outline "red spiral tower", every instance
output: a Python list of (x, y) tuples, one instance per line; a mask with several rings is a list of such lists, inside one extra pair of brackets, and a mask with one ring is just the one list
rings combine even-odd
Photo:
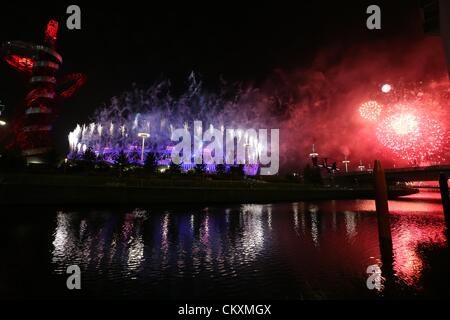
[[(61, 78), (56, 77), (63, 61), (61, 56), (56, 50), (56, 44), (58, 29), (58, 21), (50, 20), (46, 27), (44, 40), (42, 44), (35, 44), (18, 41), (11, 41), (3, 44), (3, 52), (5, 61), (18, 70), (27, 74), (29, 81), (29, 90), (26, 96), (23, 110), (17, 112), (11, 129), (15, 136), (15, 142), (21, 149), (28, 163), (42, 163), (46, 161), (46, 155), (53, 149), (51, 134), (54, 122), (57, 116), (56, 100), (70, 97), (85, 81), (85, 76), (81, 74), (71, 74)], [(57, 90), (69, 82), (74, 82), (64, 91)]]

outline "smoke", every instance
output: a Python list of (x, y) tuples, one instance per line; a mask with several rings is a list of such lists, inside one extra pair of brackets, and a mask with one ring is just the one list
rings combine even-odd
[[(427, 38), (413, 44), (403, 43), (373, 44), (342, 49), (334, 47), (319, 53), (309, 69), (288, 72), (276, 71), (277, 87), (283, 87), (284, 92), (289, 92), (291, 101), (285, 115), (285, 120), (280, 123), (281, 131), (281, 151), (283, 167), (296, 168), (303, 166), (306, 162), (313, 143), (320, 156), (328, 158), (328, 164), (336, 160), (339, 165), (346, 155), (352, 161), (350, 165), (355, 167), (361, 159), (367, 167), (375, 159), (381, 159), (387, 166), (408, 164), (381, 144), (375, 136), (375, 125), (361, 118), (358, 111), (360, 104), (368, 100), (379, 100), (387, 106), (397, 102), (420, 102), (422, 111), (429, 114), (433, 113), (445, 128), (449, 129), (448, 111), (450, 91), (443, 51), (439, 38)], [(393, 84), (393, 92), (384, 95), (380, 90), (383, 83)], [(448, 147), (441, 152), (448, 153)], [(273, 79), (268, 87), (273, 85)]]
[[(190, 75), (184, 92), (178, 95), (172, 93), (170, 81), (166, 80), (155, 84), (146, 89), (135, 88), (112, 99), (111, 103), (97, 110), (92, 120), (93, 126), (101, 124), (104, 131), (112, 130), (107, 138), (89, 140), (88, 125), (82, 131), (83, 136), (76, 140), (90, 144), (95, 143), (94, 148), (101, 148), (108, 144), (114, 149), (139, 144), (135, 134), (141, 130), (150, 131), (154, 148), (164, 147), (170, 136), (170, 128), (192, 125), (194, 120), (201, 120), (205, 126), (241, 128), (267, 128), (280, 129), (280, 155), (281, 171), (300, 170), (309, 160), (308, 156), (314, 143), (320, 158), (328, 158), (329, 165), (335, 161), (340, 165), (346, 155), (351, 162), (349, 167), (356, 167), (361, 159), (367, 167), (375, 159), (381, 159), (386, 166), (408, 164), (377, 141), (375, 125), (361, 118), (358, 111), (361, 104), (369, 100), (375, 100), (385, 105), (401, 102), (419, 101), (423, 112), (431, 114), (448, 130), (448, 101), (450, 90), (442, 47), (439, 38), (426, 38), (412, 43), (405, 42), (375, 43), (344, 48), (337, 46), (319, 52), (309, 68), (294, 70), (275, 70), (263, 85), (257, 88), (250, 85), (222, 83), (217, 92), (208, 92), (194, 73)], [(383, 94), (380, 89), (383, 83), (390, 83), (394, 87), (390, 94)], [(447, 148), (442, 153), (449, 153)]]
[[(156, 152), (166, 150), (166, 146), (173, 145), (171, 138), (173, 131), (182, 127), (192, 133), (194, 121), (201, 121), (203, 125), (203, 132), (213, 127), (223, 132), (227, 129), (234, 129), (245, 134), (246, 129), (272, 129), (277, 122), (274, 110), (275, 100), (259, 89), (237, 83), (231, 84), (222, 83), (217, 93), (205, 90), (202, 81), (192, 72), (187, 81), (185, 90), (176, 95), (169, 80), (160, 81), (147, 88), (141, 88), (135, 85), (133, 89), (111, 99), (110, 103), (96, 110), (89, 123), (77, 126), (68, 136), (72, 152), (78, 153), (90, 147), (108, 157), (113, 157), (118, 150), (135, 151), (140, 144), (139, 133), (148, 133), (150, 137), (147, 142), (147, 147)], [(251, 139), (250, 146), (254, 149), (258, 148), (257, 142)]]

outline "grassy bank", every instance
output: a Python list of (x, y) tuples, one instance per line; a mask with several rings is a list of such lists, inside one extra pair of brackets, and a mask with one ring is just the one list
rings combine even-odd
[[(102, 176), (22, 173), (23, 174), (0, 174), (0, 205), (15, 205), (96, 204), (120, 204), (205, 203), (254, 203), (311, 200), (346, 199), (373, 199), (373, 190), (368, 187), (353, 188), (345, 187), (326, 187), (280, 182), (274, 183), (250, 179), (232, 180), (217, 180), (201, 178), (174, 177), (170, 178), (151, 177), (143, 178), (123, 178)], [(389, 190), (392, 198), (417, 192), (416, 189), (397, 188)]]

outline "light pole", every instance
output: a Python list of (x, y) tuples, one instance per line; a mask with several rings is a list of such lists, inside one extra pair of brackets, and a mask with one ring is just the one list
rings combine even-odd
[(142, 142), (141, 157), (141, 162), (144, 163), (144, 153), (145, 143), (145, 139), (149, 138), (150, 136), (150, 134), (148, 133), (140, 132), (142, 133), (138, 133), (138, 137), (142, 138)]
[(366, 168), (365, 167), (362, 162), (362, 160), (360, 160), (360, 165), (358, 167), (359, 171), (365, 171)]
[(312, 147), (312, 151), (309, 155), (310, 159), (311, 158), (313, 166), (316, 167), (318, 166), (318, 158), (319, 154), (315, 151), (315, 146), (313, 143)]
[[(3, 105), (1, 99), (0, 102), (0, 118), (1, 116), (5, 106), (4, 103)], [(6, 121), (1, 118), (0, 119), (0, 126), (6, 126), (7, 122), (6, 124)]]
[(345, 166), (345, 170), (347, 174), (348, 172), (348, 165), (350, 162), (347, 158), (347, 156), (345, 156), (345, 160), (342, 161), (342, 162)]

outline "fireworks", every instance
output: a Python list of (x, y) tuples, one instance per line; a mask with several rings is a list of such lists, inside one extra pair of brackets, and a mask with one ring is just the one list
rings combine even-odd
[(411, 114), (396, 114), (394, 115), (388, 119), (393, 130), (398, 136), (402, 136), (410, 134), (415, 136), (418, 132), (418, 121), (417, 117)]
[(412, 163), (416, 163), (431, 160), (439, 160), (439, 152), (441, 151), (444, 140), (444, 131), (441, 125), (435, 120), (423, 114), (418, 115), (411, 112), (398, 112), (386, 118), (380, 122), (377, 128), (376, 133), (377, 138), (383, 145), (391, 150), (400, 157)]
[(439, 163), (445, 161), (445, 150), (448, 146), (448, 139), (446, 139), (446, 123), (437, 120), (445, 119), (448, 96), (445, 91), (445, 86), (436, 83), (426, 84), (420, 82), (411, 84), (399, 83), (394, 86), (386, 83), (381, 86), (379, 91), (372, 96), (372, 100), (363, 103), (359, 108), (359, 114), (367, 122), (376, 123), (375, 135), (382, 146), (391, 151), (400, 158), (412, 164)]
[(359, 110), (361, 117), (367, 120), (372, 121), (376, 121), (379, 117), (381, 113), (382, 108), (381, 107), (376, 101), (367, 101), (360, 106)]
[(389, 93), (391, 91), (392, 87), (391, 85), (386, 83), (387, 84), (383, 84), (381, 88), (381, 91), (384, 93)]
[[(170, 155), (175, 143), (172, 139), (173, 135), (177, 128), (183, 128), (189, 132), (193, 131), (193, 157), (201, 157), (205, 154), (211, 155), (211, 151), (203, 142), (213, 140), (204, 137), (212, 136), (216, 128), (223, 135), (227, 135), (234, 130), (225, 128), (229, 126), (236, 128), (237, 141), (241, 141), (245, 148), (243, 153), (247, 155), (245, 173), (255, 175), (259, 167), (255, 162), (261, 154), (267, 154), (267, 143), (261, 142), (250, 133), (248, 129), (261, 127), (260, 123), (267, 124), (270, 120), (267, 116), (270, 105), (265, 103), (265, 96), (256, 91), (248, 91), (244, 96), (240, 93), (236, 93), (233, 87), (223, 87), (219, 94), (208, 92), (202, 88), (201, 83), (196, 81), (194, 77), (190, 75), (189, 84), (185, 92), (175, 95), (171, 93), (169, 81), (157, 83), (145, 90), (136, 88), (112, 99), (111, 104), (106, 107), (97, 109), (89, 124), (79, 125), (68, 135), (70, 150), (67, 158), (77, 158), (86, 148), (91, 148), (104, 161), (113, 161), (118, 152), (123, 151), (131, 156), (139, 151), (143, 160), (142, 152), (153, 152), (158, 153), (160, 165), (170, 165)], [(182, 165), (186, 171), (195, 165), (186, 163)], [(248, 99), (258, 103), (252, 104), (248, 103)], [(207, 168), (208, 172), (214, 170), (212, 166)], [(191, 121), (199, 124), (192, 127)], [(146, 139), (144, 144), (143, 138), (144, 134)], [(215, 148), (211, 147), (215, 155)]]

